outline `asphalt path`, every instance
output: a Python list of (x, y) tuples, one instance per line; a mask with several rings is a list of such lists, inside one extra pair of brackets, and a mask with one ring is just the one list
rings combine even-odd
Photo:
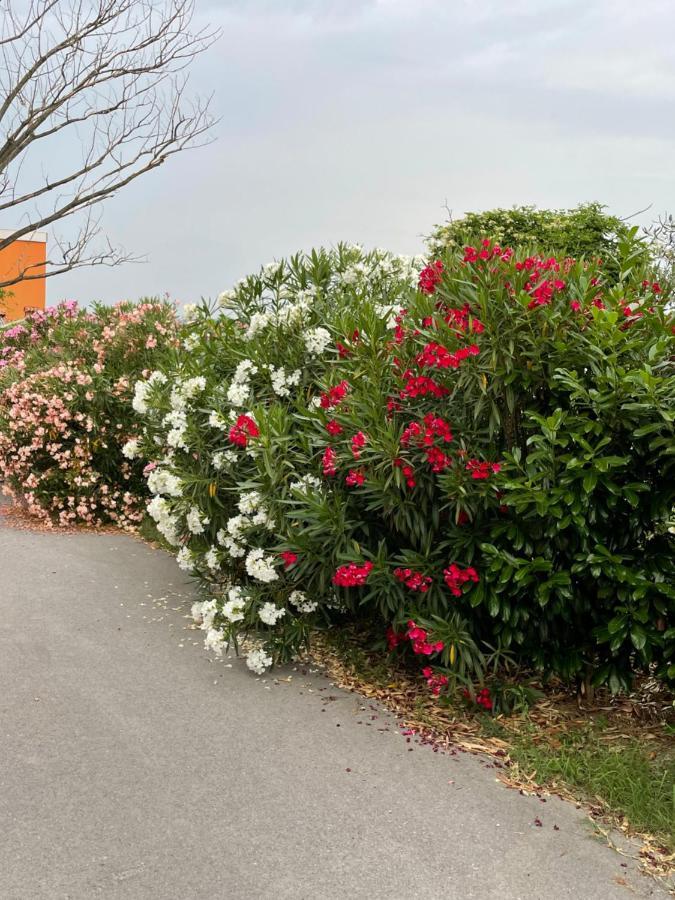
[(555, 798), (524, 797), (498, 783), (489, 761), (464, 754), (440, 754), (407, 739), (393, 718), (360, 696), (338, 690), (319, 672), (292, 667), (267, 678), (255, 678), (240, 661), (211, 659), (187, 617), (194, 591), (171, 557), (127, 535), (39, 533), (0, 526), (0, 899), (5, 900), (117, 898), (148, 900), (391, 898), (500, 898), (581, 898), (585, 900), (669, 896), (664, 888), (638, 871), (633, 861), (599, 842), (583, 812)]

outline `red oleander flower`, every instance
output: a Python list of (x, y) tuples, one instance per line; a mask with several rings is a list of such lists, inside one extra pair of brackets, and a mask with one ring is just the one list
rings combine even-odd
[(285, 568), (288, 569), (297, 562), (298, 558), (297, 554), (291, 551), (283, 551), (279, 554), (282, 559), (284, 563)]
[(418, 287), (421, 292), (430, 295), (434, 293), (437, 287), (441, 282), (444, 269), (443, 264), (439, 259), (423, 269), (419, 275)]
[(353, 563), (341, 566), (337, 569), (332, 579), (333, 584), (344, 587), (362, 586), (366, 581), (373, 567), (372, 563), (369, 561), (360, 566)]
[(331, 447), (327, 447), (324, 452), (322, 459), (322, 467), (324, 476), (333, 476), (337, 474), (336, 460), (337, 456), (336, 451)]
[(388, 648), (390, 651), (394, 649), (407, 638), (405, 632), (395, 632), (390, 625), (385, 632)]
[(432, 583), (432, 578), (421, 574), (410, 569), (398, 567), (394, 571), (395, 578), (401, 582), (407, 587), (412, 590), (426, 593)]
[(328, 433), (332, 436), (337, 436), (343, 433), (343, 428), (337, 421), (333, 420), (329, 420), (326, 424), (325, 428)]
[(320, 404), (321, 408), (328, 409), (339, 405), (346, 395), (349, 389), (349, 384), (345, 379), (337, 385), (330, 388), (327, 392), (320, 395)]
[(453, 562), (444, 571), (444, 580), (454, 597), (460, 597), (462, 593), (461, 589), (462, 585), (468, 582), (479, 583), (479, 577), (477, 572), (473, 567), (469, 567), (463, 570)]
[(491, 463), (474, 459), (469, 459), (466, 464), (465, 469), (470, 472), (473, 480), (485, 480), (492, 474), (497, 474), (501, 469), (500, 463)]
[(352, 469), (348, 473), (345, 479), (346, 484), (351, 487), (359, 486), (363, 485), (365, 481), (365, 477), (364, 473), (360, 470), (356, 470)]
[(359, 431), (353, 437), (351, 441), (351, 449), (354, 459), (359, 459), (363, 447), (365, 446), (367, 439), (363, 432)]
[(229, 441), (239, 447), (246, 447), (249, 438), (259, 437), (259, 430), (253, 418), (245, 414), (241, 414), (237, 419), (235, 424), (229, 429), (228, 436)]

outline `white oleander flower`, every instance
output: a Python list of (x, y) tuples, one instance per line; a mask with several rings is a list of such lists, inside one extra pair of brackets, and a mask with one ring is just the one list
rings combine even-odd
[(204, 644), (205, 649), (212, 651), (219, 657), (222, 656), (223, 650), (227, 649), (228, 643), (225, 635), (223, 631), (219, 629), (210, 628), (205, 635)]
[(132, 402), (132, 406), (135, 411), (140, 414), (145, 414), (148, 410), (148, 405), (147, 400), (150, 390), (149, 382), (141, 381), (137, 381), (134, 388), (134, 396)]
[(311, 613), (318, 607), (318, 603), (315, 601), (308, 601), (303, 591), (295, 590), (289, 595), (289, 602), (295, 606), (300, 612), (307, 613)]
[(204, 556), (204, 561), (207, 567), (212, 570), (215, 570), (219, 568), (220, 564), (219, 554), (217, 548), (211, 547)]
[(209, 415), (208, 423), (212, 427), (220, 429), (224, 428), (226, 425), (226, 421), (218, 411), (212, 410)]
[(219, 471), (227, 466), (237, 462), (238, 456), (236, 452), (231, 450), (226, 450), (224, 451), (217, 451), (212, 458), (212, 464), (215, 469)]
[(204, 602), (198, 601), (193, 603), (191, 607), (191, 614), (193, 621), (197, 624), (201, 624), (203, 620), (203, 610)]
[(325, 328), (319, 327), (306, 332), (304, 339), (305, 346), (309, 354), (313, 356), (317, 356), (322, 354), (331, 342), (331, 335)]
[(245, 541), (245, 537), (244, 533), (251, 525), (250, 519), (246, 516), (241, 514), (230, 518), (226, 524), (227, 531), (231, 537), (238, 541)]
[(127, 458), (131, 460), (137, 458), (139, 454), (139, 442), (137, 438), (132, 438), (126, 442), (122, 448), (122, 454)]
[(257, 491), (252, 491), (241, 495), (238, 504), (238, 508), (242, 514), (247, 515), (254, 513), (260, 505), (262, 499), (260, 493)]
[(158, 530), (171, 545), (177, 545), (179, 540), (177, 528), (177, 518), (174, 514), (168, 501), (164, 498), (159, 496), (154, 496), (147, 506), (148, 512), (155, 521), (157, 525)]
[(219, 304), (222, 308), (226, 308), (232, 305), (236, 298), (236, 291), (232, 290), (227, 290), (220, 293), (217, 299)]
[(273, 602), (265, 602), (258, 612), (258, 615), (262, 622), (273, 627), (278, 620), (286, 614), (286, 610), (278, 607)]
[(315, 476), (308, 474), (295, 481), (290, 483), (290, 489), (307, 494), (320, 490), (322, 486), (320, 479)]
[(193, 556), (188, 547), (182, 547), (179, 551), (176, 557), (176, 560), (180, 568), (185, 571), (190, 571), (193, 567)]
[(191, 507), (186, 516), (186, 524), (191, 533), (197, 535), (204, 533), (205, 525), (209, 524), (209, 519), (201, 513), (201, 511), (197, 506)]
[(244, 614), (247, 598), (243, 590), (240, 586), (235, 586), (228, 591), (228, 600), (223, 604), (222, 615), (229, 621), (233, 623), (244, 619)]
[(274, 567), (275, 559), (271, 556), (265, 556), (264, 549), (257, 548), (250, 551), (247, 556), (245, 563), (247, 572), (249, 576), (263, 583), (269, 583), (278, 579), (279, 576)]
[(175, 475), (161, 468), (157, 468), (150, 472), (147, 477), (147, 482), (149, 490), (154, 494), (161, 494), (176, 497), (182, 496), (182, 481)]
[(258, 675), (262, 675), (268, 667), (272, 665), (272, 658), (264, 649), (256, 649), (249, 652), (246, 662), (248, 668)]

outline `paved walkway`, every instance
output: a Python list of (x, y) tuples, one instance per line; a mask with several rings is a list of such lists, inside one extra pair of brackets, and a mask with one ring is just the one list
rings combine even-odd
[(495, 782), (494, 771), (466, 754), (449, 758), (406, 742), (391, 720), (357, 696), (333, 689), (323, 677), (290, 671), (291, 681), (258, 680), (236, 659), (232, 665), (211, 660), (201, 647), (201, 633), (187, 628), (191, 588), (170, 557), (127, 536), (37, 534), (0, 527), (0, 897), (4, 900), (117, 898), (151, 900), (389, 898), (500, 899), (666, 897), (666, 893), (622, 857), (592, 838), (587, 821), (572, 805), (523, 797)]

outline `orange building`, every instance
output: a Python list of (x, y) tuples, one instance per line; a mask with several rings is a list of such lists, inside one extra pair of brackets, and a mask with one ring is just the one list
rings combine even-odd
[[(30, 275), (38, 274), (44, 275), (46, 268), (46, 232), (35, 231), (12, 243), (0, 251), (0, 284), (12, 278), (30, 266)], [(46, 281), (44, 277), (34, 279), (24, 280), (0, 289), (0, 321), (10, 321), (24, 318), (25, 312), (31, 309), (44, 309), (46, 300)], [(10, 237), (13, 232), (0, 229), (0, 240)]]

